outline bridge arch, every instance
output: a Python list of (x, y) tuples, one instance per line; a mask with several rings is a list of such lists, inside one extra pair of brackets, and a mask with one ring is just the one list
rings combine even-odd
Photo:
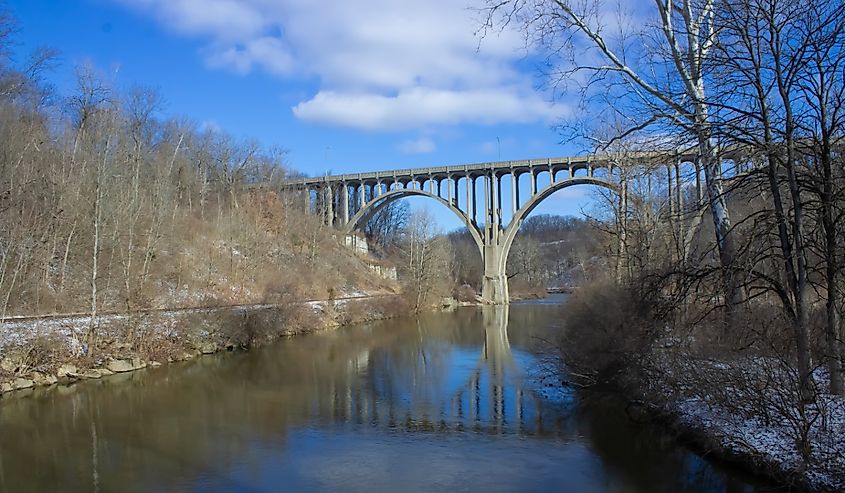
[(485, 253), (485, 274), (482, 297), (498, 304), (509, 303), (506, 269), (508, 256), (516, 236), (522, 224), (527, 217), (539, 204), (559, 190), (577, 185), (592, 185), (599, 186), (617, 193), (621, 192), (620, 186), (606, 179), (588, 176), (584, 177), (574, 177), (552, 183), (532, 196), (514, 215), (496, 244), (487, 248), (492, 250)]
[(574, 177), (568, 179), (553, 183), (542, 190), (528, 200), (517, 212), (513, 217), (505, 230), (505, 235), (501, 243), (504, 249), (503, 262), (506, 262), (507, 256), (518, 231), (524, 221), (530, 213), (546, 199), (558, 191), (562, 190), (569, 187), (579, 185), (593, 185), (602, 187), (618, 194), (622, 191), (619, 185), (608, 180), (600, 178), (588, 177)]
[(478, 248), (482, 254), (484, 242), (478, 228), (470, 219), (467, 215), (456, 206), (443, 198), (421, 189), (414, 189), (398, 188), (384, 193), (367, 203), (355, 214), (351, 217), (345, 227), (345, 234), (350, 234), (367, 223), (382, 209), (391, 203), (404, 198), (415, 196), (420, 196), (430, 198), (442, 204), (459, 217), (460, 220), (466, 225)]

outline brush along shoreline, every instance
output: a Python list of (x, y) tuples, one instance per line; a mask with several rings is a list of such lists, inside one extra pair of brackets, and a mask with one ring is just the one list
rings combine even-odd
[[(12, 318), (0, 323), (0, 397), (33, 388), (72, 384), (78, 381), (97, 379), (170, 363), (185, 361), (222, 351), (248, 350), (278, 339), (356, 324), (408, 315), (411, 309), (399, 294), (369, 293), (359, 292), (334, 299), (265, 304), (252, 304), (104, 314), (96, 318), (97, 346), (93, 351), (88, 348), (87, 335), (91, 329), (91, 316), (79, 314)], [(444, 298), (434, 309), (447, 309), (459, 304), (453, 300)]]

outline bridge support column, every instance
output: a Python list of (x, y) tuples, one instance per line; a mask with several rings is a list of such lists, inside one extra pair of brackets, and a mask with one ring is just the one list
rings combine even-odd
[(349, 196), (347, 183), (343, 182), (341, 185), (341, 193), (340, 195), (343, 225), (346, 225), (349, 221)]
[(470, 223), (475, 223), (475, 191), (474, 182), (470, 175), (466, 174), (465, 178), (466, 190), (466, 214), (470, 219)]
[(325, 187), (326, 205), (326, 224), (331, 228), (334, 224), (334, 201), (335, 199), (333, 186), (330, 184)]
[(499, 245), (486, 245), (483, 247), (484, 267), (484, 277), (482, 283), (482, 298), (487, 302), (498, 305), (509, 304), (509, 297), (507, 279), (504, 266), (504, 248)]

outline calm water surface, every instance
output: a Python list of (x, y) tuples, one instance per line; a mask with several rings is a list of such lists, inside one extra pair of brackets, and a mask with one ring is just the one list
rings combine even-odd
[(417, 491), (708, 492), (751, 492), (760, 490), (735, 473), (719, 469), (674, 444), (673, 440), (655, 429), (631, 424), (621, 407), (610, 400), (557, 391), (543, 383), (541, 360), (534, 354), (539, 339), (557, 326), (562, 297), (551, 302), (518, 304), (505, 308), (463, 308), (455, 312), (381, 323), (290, 339), (253, 352), (205, 357), (192, 362), (0, 400), (0, 492), (201, 492)]

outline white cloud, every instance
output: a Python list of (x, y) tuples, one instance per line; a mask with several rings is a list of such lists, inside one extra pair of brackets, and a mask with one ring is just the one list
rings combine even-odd
[(160, 21), (172, 29), (185, 34), (209, 36), (213, 39), (221, 42), (242, 41), (258, 34), (269, 26), (267, 19), (263, 17), (259, 7), (260, 1), (218, 0), (115, 0), (115, 1), (152, 14)]
[(207, 50), (206, 61), (210, 66), (217, 68), (229, 68), (241, 74), (246, 74), (252, 71), (255, 66), (260, 66), (269, 72), (278, 75), (287, 75), (292, 72), (294, 65), (293, 58), (280, 39), (271, 37), (262, 37), (249, 41), (241, 46), (234, 46), (220, 50), (216, 49)]
[(550, 106), (540, 96), (533, 94), (522, 95), (509, 88), (497, 88), (474, 90), (440, 90), (418, 87), (401, 92), (394, 96), (366, 93), (349, 94), (330, 91), (320, 92), (312, 99), (298, 104), (292, 110), (299, 119), (312, 122), (335, 124), (371, 130), (399, 130), (424, 127), (431, 124), (459, 124), (466, 123), (491, 124), (511, 122), (526, 123), (542, 120), (549, 121), (556, 116), (561, 116), (563, 108)]
[(409, 154), (422, 154), (434, 152), (436, 149), (436, 143), (431, 138), (425, 137), (418, 137), (420, 138), (409, 140), (405, 140), (398, 145), (398, 149), (402, 152)]
[(322, 2), (307, 0), (115, 0), (153, 17), (177, 33), (202, 39), (205, 44), (202, 54), (210, 68), (226, 68), (245, 75), (258, 68), (279, 77), (319, 81), (318, 93), (293, 107), (296, 117), (312, 122), (380, 131), (465, 123), (491, 124), (547, 121), (561, 115), (562, 108), (555, 108), (532, 88), (532, 76), (516, 68), (525, 55), (520, 34), (507, 30), (480, 40), (476, 34), (480, 25), (477, 15), (464, 2), (452, 0), (337, 0)]

